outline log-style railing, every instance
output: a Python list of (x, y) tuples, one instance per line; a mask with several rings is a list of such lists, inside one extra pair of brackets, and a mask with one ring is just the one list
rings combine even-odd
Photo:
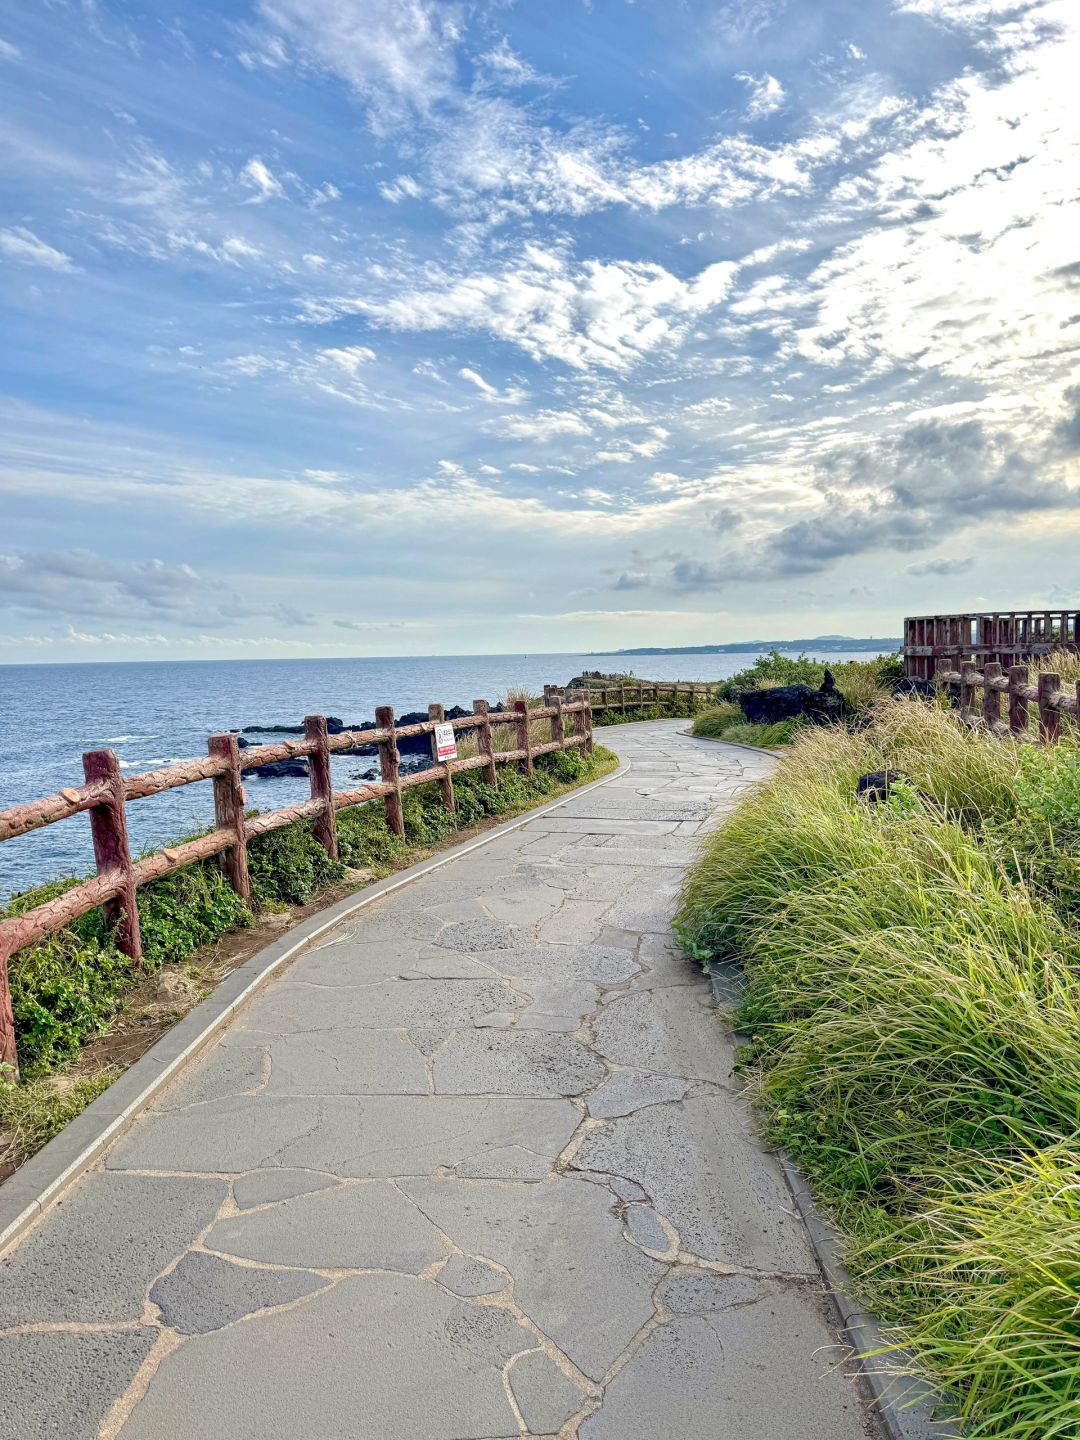
[[(84, 784), (0, 812), (0, 842), (84, 812), (89, 814), (97, 874), (46, 903), (0, 921), (0, 1061), (17, 1074), (15, 1033), (8, 973), (8, 959), (100, 905), (119, 949), (138, 965), (142, 954), (136, 893), (141, 885), (216, 854), (232, 887), (250, 903), (247, 845), (253, 838), (301, 820), (311, 820), (316, 838), (331, 856), (337, 857), (336, 813), (382, 798), (389, 830), (403, 835), (402, 794), (415, 786), (438, 783), (447, 809), (455, 810), (453, 775), (477, 768), (496, 787), (498, 765), (517, 764), (529, 775), (538, 756), (575, 747), (592, 751), (592, 690), (564, 691), (545, 686), (544, 705), (535, 708), (518, 699), (510, 711), (492, 711), (485, 700), (473, 701), (473, 713), (445, 722), (442, 706), (429, 706), (429, 720), (397, 727), (391, 706), (377, 708), (375, 728), (329, 734), (325, 716), (306, 717), (304, 738), (241, 749), (233, 731), (210, 736), (207, 757), (124, 777), (115, 751), (104, 749), (84, 754)], [(216, 825), (209, 833), (133, 860), (127, 834), (126, 803), (207, 779), (213, 781)], [(309, 758), (310, 800), (249, 817), (245, 815), (244, 771), (299, 756)], [(378, 746), (380, 779), (346, 791), (332, 790), (330, 755), (370, 745)], [(440, 760), (434, 730), (443, 723), (477, 736), (476, 755)], [(430, 734), (434, 764), (424, 770), (402, 775), (398, 739)], [(551, 741), (534, 743), (532, 724), (550, 720)], [(496, 751), (494, 742), (512, 728), (515, 748)], [(653, 702), (628, 699), (630, 705)]]
[(905, 618), (903, 652), (906, 676), (925, 681), (934, 680), (942, 660), (950, 660), (954, 671), (963, 660), (977, 664), (996, 663), (1004, 669), (1058, 650), (1080, 652), (1080, 609), (1038, 610), (921, 616)]
[(693, 711), (699, 703), (711, 701), (719, 682), (705, 683), (672, 682), (666, 683), (627, 680), (612, 684), (585, 676), (593, 710), (618, 710), (624, 713), (633, 708), (669, 704), (676, 707), (684, 700)]
[[(1075, 683), (1073, 695), (1062, 691), (1060, 675), (1045, 672), (1038, 674), (1036, 684), (1030, 683), (1029, 668), (1021, 664), (1011, 665), (1006, 672), (998, 662), (987, 662), (980, 671), (973, 661), (962, 661), (958, 670), (951, 668), (947, 661), (940, 661), (935, 678), (939, 684), (957, 687), (960, 716), (969, 724), (985, 727), (997, 735), (1023, 735), (1030, 732), (1031, 706), (1035, 707), (1039, 736), (1044, 742), (1051, 743), (1059, 739), (1062, 714), (1080, 717), (1080, 680)], [(982, 690), (981, 702), (977, 703), (977, 693)]]

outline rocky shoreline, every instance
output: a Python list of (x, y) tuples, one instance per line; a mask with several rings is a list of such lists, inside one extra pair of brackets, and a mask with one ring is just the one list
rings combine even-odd
[[(403, 758), (402, 768), (409, 772), (421, 769), (431, 762), (431, 743), (429, 734), (399, 737), (397, 747)], [(304, 724), (247, 725), (237, 731), (239, 748), (246, 749), (263, 742), (263, 737), (286, 736), (304, 736)], [(251, 768), (246, 774), (259, 778), (305, 777), (310, 773), (307, 757), (299, 756)], [(340, 717), (327, 716), (327, 731), (332, 735), (378, 728), (373, 719), (346, 724)], [(378, 744), (371, 743), (335, 751), (337, 755), (366, 757), (378, 755)], [(395, 724), (402, 727), (428, 721), (429, 715), (425, 712), (405, 712), (395, 717)], [(460, 705), (446, 710), (446, 720), (457, 719), (473, 713)], [(356, 779), (378, 779), (378, 771), (372, 769), (356, 774)], [(505, 707), (501, 704), (491, 707), (491, 714), (501, 714)], [(259, 737), (256, 741), (247, 737)]]

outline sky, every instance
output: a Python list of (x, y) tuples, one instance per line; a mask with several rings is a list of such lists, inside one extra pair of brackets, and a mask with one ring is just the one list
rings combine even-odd
[(1079, 604), (1080, 338), (1080, 6), (1069, 0), (257, 0), (0, 0), (0, 662), (579, 650), (841, 633), (896, 635), (905, 613)]

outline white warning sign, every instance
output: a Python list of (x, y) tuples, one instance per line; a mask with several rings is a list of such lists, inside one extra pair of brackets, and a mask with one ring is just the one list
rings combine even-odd
[(438, 761), (457, 759), (457, 752), (455, 732), (451, 723), (442, 723), (436, 725), (434, 731), (436, 746), (436, 757)]

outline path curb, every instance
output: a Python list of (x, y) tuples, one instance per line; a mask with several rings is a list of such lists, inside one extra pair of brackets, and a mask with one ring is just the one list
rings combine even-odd
[(711, 743), (721, 744), (748, 751), (756, 754), (768, 756), (778, 761), (783, 758), (787, 750), (781, 751), (753, 745), (742, 742), (718, 739), (719, 737), (694, 735), (691, 730), (686, 730), (679, 733), (689, 738), (705, 741)]
[(606, 776), (514, 818), (355, 893), (308, 918), (257, 953), (223, 979), (217, 987), (124, 1072), (116, 1081), (0, 1186), (0, 1255), (6, 1254), (123, 1132), (163, 1087), (176, 1077), (273, 976), (339, 921), (388, 894), (530, 822), (622, 777), (632, 769), (628, 761)]

